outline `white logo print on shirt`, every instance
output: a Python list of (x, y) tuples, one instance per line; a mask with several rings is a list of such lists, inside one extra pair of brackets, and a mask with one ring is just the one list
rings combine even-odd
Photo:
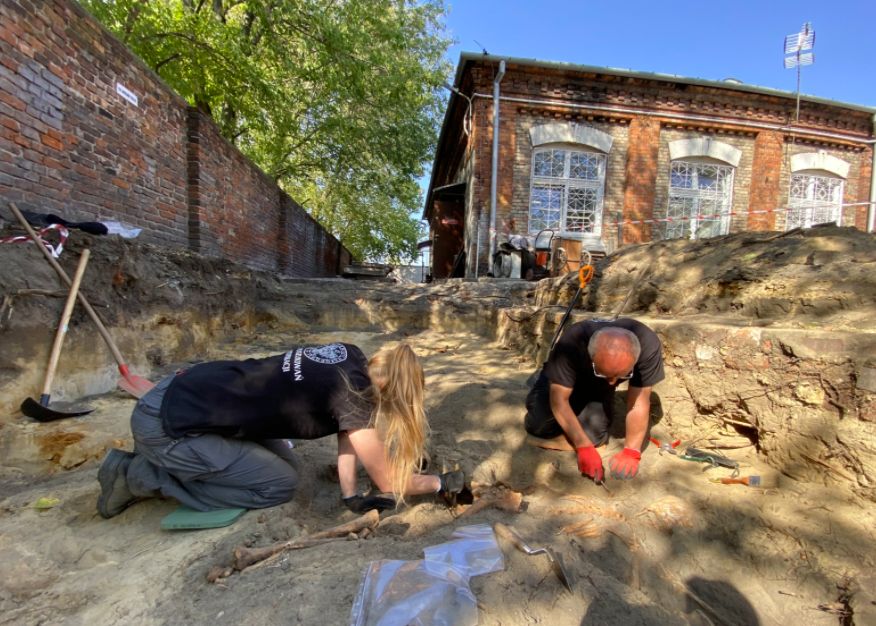
[(309, 359), (318, 363), (327, 364), (334, 364), (342, 362), (347, 359), (347, 350), (344, 345), (335, 343), (323, 346), (305, 348), (304, 355)]

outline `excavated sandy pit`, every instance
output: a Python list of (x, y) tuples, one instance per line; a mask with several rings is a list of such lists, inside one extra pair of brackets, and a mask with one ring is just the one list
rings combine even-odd
[[(229, 563), (235, 545), (261, 546), (319, 531), (356, 517), (343, 508), (331, 468), (336, 452), (333, 439), (297, 443), (304, 480), (293, 501), (273, 509), (248, 512), (230, 527), (177, 533), (159, 530), (160, 519), (175, 509), (173, 501), (146, 501), (107, 521), (96, 514), (98, 463), (108, 447), (132, 447), (128, 421), (135, 400), (115, 388), (116, 366), (82, 309), (76, 308), (52, 395), (53, 401), (74, 400), (95, 409), (87, 416), (42, 425), (20, 414), (17, 406), (27, 397), (39, 398), (42, 375), (64, 294), (49, 265), (29, 246), (0, 246), (0, 608), (0, 623), (17, 624), (345, 624), (367, 563), (382, 559), (416, 559), (464, 525), (499, 522), (515, 527), (533, 546), (548, 546), (561, 555), (572, 578), (572, 593), (564, 592), (544, 557), (525, 555), (504, 542), (505, 570), (471, 579), (481, 624), (876, 624), (876, 240), (850, 229), (818, 228), (800, 233), (751, 233), (698, 242), (673, 241), (625, 248), (603, 261), (572, 318), (609, 317), (621, 311), (651, 325), (663, 339), (668, 378), (655, 389), (652, 433), (702, 448), (714, 448), (741, 463), (743, 475), (761, 475), (768, 488), (715, 484), (708, 479), (730, 474), (647, 448), (635, 481), (609, 481), (607, 491), (580, 477), (572, 453), (533, 448), (522, 432), (526, 381), (542, 358), (576, 286), (574, 276), (535, 283), (488, 280), (421, 285), (353, 281), (284, 279), (214, 260), (111, 238), (75, 237), (60, 260), (71, 275), (83, 246), (93, 251), (83, 290), (106, 321), (133, 371), (154, 380), (186, 363), (207, 359), (270, 355), (302, 342), (352, 341), (370, 353), (385, 345), (407, 340), (422, 357), (427, 372), (432, 468), (459, 464), (483, 489), (485, 506), (449, 508), (434, 498), (414, 498), (408, 506), (383, 514), (375, 535), (289, 552), (271, 565), (207, 583), (210, 568)], [(622, 446), (622, 438), (613, 438), (604, 457)]]

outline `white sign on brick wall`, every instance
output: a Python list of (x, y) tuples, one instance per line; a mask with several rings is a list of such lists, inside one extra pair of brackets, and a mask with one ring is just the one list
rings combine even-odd
[(135, 106), (138, 106), (138, 98), (136, 94), (120, 83), (116, 83), (116, 90), (117, 94)]

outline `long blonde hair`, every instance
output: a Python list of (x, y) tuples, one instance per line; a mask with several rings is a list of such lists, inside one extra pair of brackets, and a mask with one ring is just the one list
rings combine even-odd
[(392, 349), (381, 350), (369, 360), (368, 369), (376, 401), (372, 419), (373, 425), (381, 436), (386, 447), (391, 477), (392, 490), (399, 502), (404, 502), (404, 492), (408, 481), (424, 455), (426, 440), (429, 430), (424, 408), (424, 395), (425, 379), (423, 369), (418, 358), (409, 345), (401, 344)]

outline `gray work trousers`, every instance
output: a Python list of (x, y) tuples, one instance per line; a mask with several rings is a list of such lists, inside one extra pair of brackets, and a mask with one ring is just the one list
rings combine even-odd
[(192, 509), (203, 511), (235, 507), (251, 509), (271, 507), (290, 500), (298, 483), (298, 476), (290, 440), (267, 440), (258, 442), (207, 434), (193, 435), (175, 439), (164, 432), (159, 414), (162, 400), (173, 376), (163, 380), (138, 401), (131, 418), (131, 425), (135, 446), (135, 455), (126, 475), (129, 488), (135, 496), (145, 497), (162, 495), (173, 498)]

